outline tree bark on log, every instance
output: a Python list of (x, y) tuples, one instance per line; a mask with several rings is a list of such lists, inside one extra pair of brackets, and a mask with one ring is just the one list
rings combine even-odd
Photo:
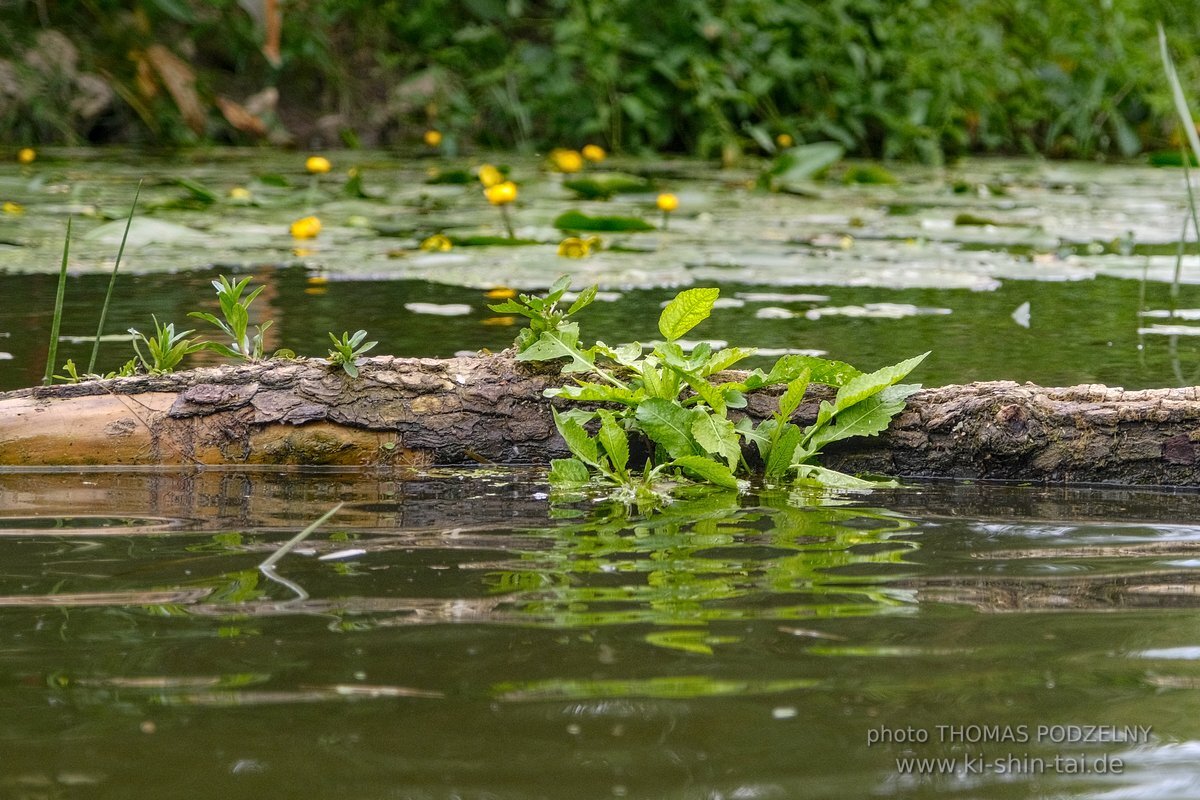
[[(499, 355), (446, 359), (364, 358), (358, 380), (319, 360), (274, 361), (0, 393), (0, 465), (36, 467), (50, 465), (304, 464), (311, 465), (428, 465), (486, 461), (510, 464), (543, 464), (566, 453), (541, 392), (563, 381), (558, 374)], [(1053, 389), (1004, 381), (920, 390), (882, 436), (842, 441), (827, 451), (824, 464), (840, 470), (900, 476), (1019, 480), (1036, 482), (1200, 486), (1200, 388), (1128, 391), (1097, 385)], [(758, 419), (770, 414), (776, 400), (770, 392), (753, 395), (745, 412)], [(815, 387), (796, 415), (798, 424), (812, 422), (823, 387)]]

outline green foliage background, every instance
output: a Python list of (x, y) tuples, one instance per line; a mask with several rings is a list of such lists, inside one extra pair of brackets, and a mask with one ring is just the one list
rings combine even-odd
[[(639, 0), (298, 0), (283, 3), (282, 63), (275, 68), (261, 54), (262, 31), (236, 0), (8, 0), (0, 5), (0, 137), (11, 143), (126, 141), (167, 145), (252, 140), (229, 125), (213, 103), (219, 94), (239, 102), (268, 86), (279, 89), (279, 102), (269, 123), (303, 145), (412, 143), (430, 125), (445, 132), (447, 148), (475, 145), (531, 149), (596, 142), (614, 150), (683, 152), (709, 157), (768, 147), (773, 136), (785, 132), (799, 141), (836, 140), (858, 155), (935, 161), (964, 152), (1040, 152), (1056, 156), (1126, 155), (1169, 145), (1174, 119), (1158, 59), (1153, 24), (1165, 23), (1186, 86), (1200, 88), (1200, 18), (1193, 0), (695, 0), (649, 3)], [(155, 91), (138, 54), (158, 42), (189, 64), (208, 114), (202, 131), (185, 125), (168, 92)], [(115, 97), (104, 114), (88, 118), (79, 111), (77, 80), (28, 65), (47, 29), (61, 32), (78, 52), (77, 71), (107, 83)]]

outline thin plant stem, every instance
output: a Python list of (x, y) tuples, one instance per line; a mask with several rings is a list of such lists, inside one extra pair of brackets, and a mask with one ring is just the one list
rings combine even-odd
[(72, 224), (72, 218), (68, 217), (67, 227), (56, 294), (53, 318), (45, 372), (42, 384), (48, 387), (53, 381), (53, 373), (57, 357), (57, 348), (64, 302), (66, 280)]
[(258, 566), (260, 570), (269, 569), (285, 555), (297, 546), (333, 516), (345, 505), (342, 501), (281, 546)]
[(516, 239), (507, 205), (500, 205), (499, 207), (502, 218), (507, 234), (510, 239)]
[(306, 600), (309, 596), (302, 586), (278, 574), (275, 570), (275, 564), (285, 555), (293, 549), (314, 532), (342, 508), (345, 502), (341, 502), (281, 546), (259, 565), (259, 571), (267, 578), (292, 590), (298, 596), (288, 604)]
[(140, 193), (144, 181), (139, 181), (127, 220), (123, 235), (121, 240), (101, 311), (95, 339), (86, 371), (87, 375), (93, 373), (94, 371), (110, 301), (114, 291), (116, 279)]

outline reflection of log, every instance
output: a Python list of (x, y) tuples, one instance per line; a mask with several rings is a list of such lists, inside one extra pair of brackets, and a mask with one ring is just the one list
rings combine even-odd
[[(268, 463), (273, 464), (449, 464), (472, 459), (538, 465), (564, 453), (540, 392), (562, 379), (498, 355), (440, 360), (382, 357), (366, 360), (356, 381), (321, 361), (274, 362), (0, 393), (0, 465)], [(1200, 486), (1200, 389), (1129, 391), (1098, 386), (1049, 389), (1004, 381), (927, 389), (916, 394), (885, 436), (846, 442), (827, 454), (827, 464), (841, 469), (899, 475)], [(752, 397), (748, 411), (756, 417), (770, 412), (772, 397)], [(801, 423), (815, 415), (815, 399), (798, 412)]]

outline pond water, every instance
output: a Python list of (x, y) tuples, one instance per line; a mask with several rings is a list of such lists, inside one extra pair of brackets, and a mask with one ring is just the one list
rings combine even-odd
[[(179, 796), (185, 790), (219, 797), (514, 798), (1200, 797), (1198, 581), (1200, 495), (1191, 492), (928, 483), (858, 495), (773, 491), (696, 494), (644, 515), (601, 501), (556, 503), (540, 469), (449, 469), (420, 472), (228, 470), (0, 470), (0, 798)], [(134, 184), (147, 183), (109, 318), (110, 334), (216, 306), (209, 280), (222, 273), (250, 274), (267, 288), (254, 306), (259, 320), (274, 319), (268, 345), (324, 356), (328, 332), (366, 328), (384, 353), (427, 356), (507, 346), (517, 329), (485, 308), (490, 288), (540, 289), (567, 271), (607, 293), (581, 317), (586, 339), (650, 340), (660, 304), (683, 285), (720, 285), (725, 302), (696, 334), (776, 351), (817, 351), (871, 369), (932, 348), (916, 379), (930, 385), (990, 378), (1145, 387), (1195, 383), (1200, 359), (1189, 310), (1200, 306), (1195, 246), (1186, 249), (1177, 298), (1170, 291), (1186, 198), (1181, 172), (1144, 167), (1005, 161), (967, 162), (945, 170), (901, 168), (893, 185), (810, 184), (800, 195), (749, 192), (756, 170), (720, 171), (690, 162), (617, 162), (612, 168), (649, 177), (651, 192), (583, 203), (532, 160), (511, 159), (522, 186), (516, 233), (540, 244), (419, 250), (428, 234), (501, 235), (500, 219), (471, 186), (426, 183), (430, 172), (477, 166), (484, 157), (445, 162), (366, 153), (336, 158), (339, 174), (309, 179), (297, 155), (237, 151), (153, 157), (125, 152), (57, 151), (24, 168), (0, 166), (0, 198), (24, 208), (0, 217), (0, 390), (32, 385), (42, 376), (65, 217), (76, 214), (59, 360), (85, 361)], [(606, 249), (582, 261), (557, 257), (553, 216), (567, 208), (656, 218), (655, 190), (677, 191), (682, 205), (665, 232), (602, 235)], [(266, 572), (261, 562), (339, 502), (340, 512)], [(317, 240), (292, 241), (287, 224), (309, 212), (325, 224)], [(130, 356), (127, 342), (105, 341), (100, 367), (112, 370)], [(364, 192), (343, 194), (346, 167), (360, 167)], [(236, 185), (252, 192), (249, 202), (227, 196)]]
[[(1200, 660), (1196, 627), (1200, 497), (1164, 493), (928, 484), (839, 499), (772, 491), (692, 497), (658, 514), (634, 518), (611, 505), (548, 506), (540, 472), (446, 471), (415, 476), (305, 471), (10, 474), (0, 477), (0, 676), (3, 797), (178, 796), (183, 785), (220, 797), (491, 798), (1196, 797), (1200, 727), (1194, 710)], [(277, 582), (257, 569), (268, 555), (323, 511), (344, 500), (343, 510), (276, 564)]]

